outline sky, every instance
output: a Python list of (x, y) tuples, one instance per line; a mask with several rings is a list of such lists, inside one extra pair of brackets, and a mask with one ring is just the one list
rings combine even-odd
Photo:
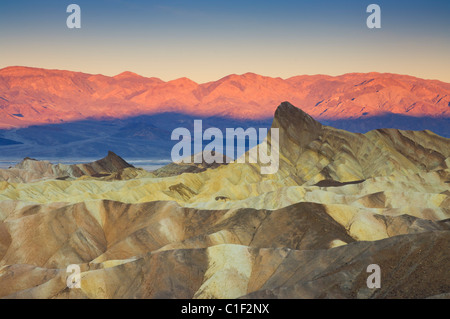
[[(278, 1), (192, 0), (187, 1), (99, 0), (16, 0), (0, 2), (0, 68), (19, 65), (53, 69), (60, 69), (112, 76), (128, 70), (147, 77), (158, 77), (166, 81), (186, 77), (200, 83), (213, 81), (230, 74), (255, 73), (268, 76), (285, 78), (306, 74), (320, 74), (337, 75), (353, 72), (384, 72), (406, 74), (428, 79), (436, 79), (450, 83), (450, 0), (405, 1), (355, 0)], [(81, 8), (81, 29), (69, 29), (66, 24), (68, 4), (77, 3)], [(373, 2), (381, 7), (381, 29), (368, 29), (366, 7)]]

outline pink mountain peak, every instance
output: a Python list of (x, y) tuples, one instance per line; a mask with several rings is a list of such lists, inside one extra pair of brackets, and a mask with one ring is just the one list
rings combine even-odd
[(198, 83), (197, 83), (186, 77), (183, 77), (173, 80), (167, 82), (167, 84), (177, 85), (188, 86), (198, 86)]
[(125, 71), (113, 77), (117, 79), (126, 78), (144, 78), (144, 77), (140, 75), (129, 71)]

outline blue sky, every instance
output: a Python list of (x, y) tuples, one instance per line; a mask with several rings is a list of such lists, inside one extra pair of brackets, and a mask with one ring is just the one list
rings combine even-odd
[[(126, 70), (146, 76), (154, 76), (169, 80), (185, 76), (199, 82), (211, 81), (232, 73), (254, 72), (264, 75), (286, 77), (303, 74), (325, 74), (336, 75), (351, 72), (387, 72), (407, 74), (450, 82), (450, 0), (408, 1), (404, 0), (388, 1), (327, 1), (213, 1), (143, 1), (101, 0), (43, 1), (18, 0), (0, 2), (0, 68), (13, 65), (22, 65), (114, 75)], [(371, 30), (366, 27), (366, 6), (372, 3), (380, 4), (382, 12), (382, 29)], [(80, 5), (82, 12), (82, 29), (66, 28), (66, 6), (72, 3)]]

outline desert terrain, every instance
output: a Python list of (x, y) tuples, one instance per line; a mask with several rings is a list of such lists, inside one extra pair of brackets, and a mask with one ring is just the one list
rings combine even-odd
[[(450, 298), (450, 140), (428, 130), (418, 131), (391, 129), (376, 129), (363, 134), (350, 132), (321, 124), (303, 110), (286, 101), (274, 108), (272, 127), (280, 131), (279, 169), (275, 174), (263, 175), (258, 164), (232, 162), (226, 165), (214, 165), (173, 163), (151, 172), (133, 166), (113, 152), (92, 163), (69, 165), (26, 158), (11, 169), (0, 169), (0, 298)], [(81, 288), (68, 288), (66, 267), (75, 263), (81, 267)], [(367, 288), (367, 266), (375, 263), (381, 268), (381, 288)], [(135, 74), (121, 74), (117, 80), (139, 81)], [(144, 99), (147, 93), (130, 96), (129, 100)], [(301, 79), (289, 79), (290, 85), (299, 85)], [(177, 85), (197, 85), (186, 81)], [(205, 95), (206, 87), (197, 91)], [(445, 104), (442, 112), (449, 112)]]

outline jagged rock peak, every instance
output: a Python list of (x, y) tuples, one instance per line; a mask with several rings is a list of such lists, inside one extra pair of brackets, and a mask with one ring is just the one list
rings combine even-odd
[[(298, 142), (301, 147), (307, 144), (318, 137), (323, 129), (322, 125), (305, 112), (286, 101), (280, 104), (275, 112), (272, 128), (278, 128), (285, 134), (284, 138), (289, 137)], [(282, 137), (280, 135), (280, 141), (283, 145)]]
[(322, 125), (314, 119), (308, 114), (299, 108), (286, 101), (280, 104), (276, 110), (275, 113), (274, 119), (282, 122), (286, 121), (297, 124), (295, 125), (304, 124), (306, 125), (320, 128)]
[(99, 164), (102, 168), (106, 169), (111, 172), (116, 171), (129, 167), (134, 167), (134, 166), (128, 163), (122, 158), (113, 152), (112, 151), (108, 151), (108, 155), (104, 158), (92, 163), (92, 165)]

